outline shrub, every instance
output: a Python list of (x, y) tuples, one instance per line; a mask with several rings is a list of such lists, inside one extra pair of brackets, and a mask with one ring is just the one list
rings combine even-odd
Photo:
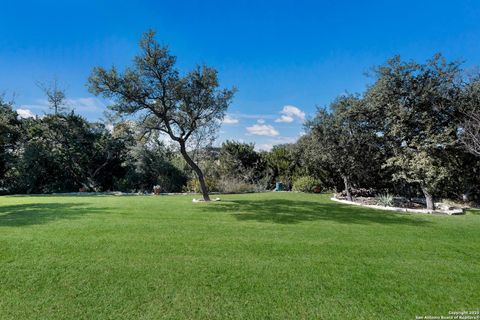
[[(186, 187), (183, 190), (187, 192), (200, 193), (200, 185), (198, 180), (195, 176), (195, 178), (190, 179), (187, 183)], [(208, 191), (210, 192), (214, 192), (218, 190), (217, 187), (215, 180), (209, 178), (205, 178), (205, 182), (207, 186)]]
[[(375, 197), (378, 191), (372, 188), (368, 189), (364, 188), (353, 188), (352, 187), (351, 192), (352, 197)], [(338, 194), (336, 195), (339, 197), (346, 197), (346, 191), (344, 190)]]
[(223, 177), (217, 181), (218, 190), (223, 193), (239, 193), (252, 192), (256, 191), (256, 186), (253, 184), (247, 183), (243, 181), (233, 178), (229, 178)]
[(312, 193), (310, 192), (314, 192), (314, 190), (318, 185), (317, 181), (313, 178), (309, 176), (304, 176), (299, 178), (298, 178), (294, 181), (292, 190), (294, 191)]
[(387, 207), (389, 207), (393, 206), (394, 202), (394, 198), (393, 195), (386, 193), (384, 194), (380, 194), (376, 196), (376, 204), (379, 205)]

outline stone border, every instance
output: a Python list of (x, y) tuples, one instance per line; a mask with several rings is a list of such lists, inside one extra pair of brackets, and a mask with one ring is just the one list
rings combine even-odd
[(354, 205), (376, 209), (391, 211), (402, 212), (418, 213), (429, 214), (439, 214), (456, 215), (460, 215), (464, 214), (464, 209), (456, 209), (445, 211), (434, 210), (422, 209), (414, 209), (394, 207), (388, 207), (376, 205), (367, 205), (351, 201), (338, 199), (333, 196), (330, 200), (341, 203), (345, 204)]
[[(194, 203), (207, 203), (202, 199), (195, 199), (195, 198), (191, 201)], [(217, 197), (218, 198), (215, 198), (211, 199), (211, 202), (216, 202), (221, 201), (221, 199)]]

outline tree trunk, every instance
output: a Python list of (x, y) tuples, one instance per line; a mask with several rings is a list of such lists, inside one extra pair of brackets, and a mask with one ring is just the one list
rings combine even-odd
[(463, 202), (468, 202), (472, 199), (470, 198), (471, 196), (473, 187), (469, 187), (471, 188), (467, 188), (469, 189), (467, 190), (464, 189), (464, 191), (461, 196)]
[(202, 170), (200, 168), (191, 158), (188, 154), (186, 150), (185, 143), (180, 142), (180, 145), (181, 149), (181, 153), (183, 157), (187, 163), (195, 172), (197, 176), (199, 181), (202, 194), (204, 201), (208, 202), (210, 199)]
[(435, 208), (433, 196), (425, 187), (422, 187), (422, 190), (424, 194), (426, 201), (426, 205), (428, 210), (435, 210)]
[(347, 199), (349, 201), (353, 201), (353, 199), (351, 193), (349, 180), (347, 176), (345, 175), (342, 176), (344, 182), (345, 188)]

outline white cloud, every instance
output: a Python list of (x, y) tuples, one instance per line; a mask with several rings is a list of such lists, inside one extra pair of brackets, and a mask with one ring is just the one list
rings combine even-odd
[(275, 145), (267, 143), (266, 144), (262, 144), (256, 145), (256, 148), (254, 148), (258, 151), (270, 151), (273, 147)]
[(282, 117), (276, 119), (275, 122), (288, 123), (290, 123), (294, 121), (293, 117), (285, 115), (280, 116)]
[(33, 118), (35, 117), (35, 115), (32, 111), (28, 109), (24, 109), (20, 108), (21, 109), (17, 109), (16, 111), (20, 119)]
[(283, 122), (288, 123), (293, 122), (295, 118), (299, 119), (303, 122), (305, 119), (305, 113), (298, 108), (294, 106), (290, 105), (285, 105), (280, 113), (282, 114), (281, 117), (276, 119), (275, 122)]
[(298, 139), (298, 137), (279, 136), (269, 139), (268, 139), (262, 143), (258, 144), (255, 145), (255, 149), (258, 151), (270, 151), (273, 147), (277, 145), (295, 143)]
[(295, 106), (288, 105), (283, 107), (282, 113), (283, 113), (290, 116), (295, 116), (300, 119), (303, 120), (305, 120), (305, 113)]
[(278, 137), (272, 140), (273, 143), (276, 144), (283, 144), (294, 143), (299, 139), (296, 137), (291, 137), (281, 136), (283, 137)]
[(71, 107), (78, 111), (91, 112), (96, 112), (103, 111), (107, 108), (103, 102), (96, 98), (90, 97), (80, 97), (82, 98), (67, 99), (66, 102), (67, 106)]
[(228, 115), (226, 115), (223, 120), (223, 124), (235, 124), (239, 123), (239, 120)]
[(255, 125), (246, 128), (246, 129), (250, 134), (262, 136), (277, 136), (280, 134), (279, 133), (274, 127), (270, 125), (260, 124), (253, 124)]
[(274, 114), (255, 114), (237, 113), (230, 113), (230, 116), (232, 116), (238, 119), (256, 119), (254, 120), (261, 119), (275, 119), (276, 115)]
[[(70, 109), (74, 109), (76, 112), (100, 113), (106, 110), (106, 104), (101, 100), (97, 98), (93, 97), (81, 97), (77, 98), (70, 98), (65, 100), (65, 106)], [(22, 107), (34, 110), (38, 110), (44, 112), (49, 112), (49, 104), (48, 100), (44, 99), (37, 99), (33, 104), (27, 105), (23, 105)], [(108, 101), (105, 102), (108, 103)]]
[(259, 119), (258, 118), (257, 123), (262, 124), (266, 123), (265, 122), (265, 120), (263, 119)]

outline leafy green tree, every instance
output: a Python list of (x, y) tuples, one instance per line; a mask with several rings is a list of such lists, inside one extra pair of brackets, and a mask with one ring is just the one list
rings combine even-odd
[(378, 172), (381, 161), (382, 150), (380, 142), (381, 136), (377, 135), (370, 120), (370, 116), (363, 100), (356, 96), (348, 95), (337, 98), (330, 106), (330, 111), (319, 109), (315, 117), (307, 123), (307, 134), (311, 136), (312, 141), (315, 145), (315, 150), (320, 161), (327, 164), (342, 179), (348, 200), (352, 200), (351, 188), (355, 181), (368, 181), (374, 172)]
[(43, 193), (67, 191), (78, 191), (78, 185), (75, 185), (75, 180), (66, 168), (65, 160), (61, 155), (61, 148), (59, 144), (51, 140), (51, 135), (47, 133), (50, 127), (41, 119), (24, 119), (21, 124), (25, 129), (25, 134), (22, 140), (22, 151), (16, 165), (16, 174), (14, 192), (19, 193)]
[(299, 138), (299, 139), (295, 144), (296, 153), (299, 160), (299, 166), (302, 170), (301, 175), (314, 177), (319, 185), (324, 189), (343, 189), (344, 184), (336, 171), (328, 161), (327, 162), (323, 153), (321, 146), (317, 141), (314, 135), (310, 131), (308, 133)]
[(106, 190), (112, 187), (114, 176), (123, 174), (122, 164), (125, 151), (125, 143), (120, 139), (115, 139), (103, 124), (89, 123), (83, 118), (73, 114), (67, 115), (50, 115), (40, 119), (25, 119), (22, 124), (26, 132), (23, 138), (22, 152), (16, 168), (17, 172), (17, 192), (38, 193), (54, 192), (77, 191), (82, 187), (92, 190)]
[(114, 67), (109, 70), (102, 68), (95, 68), (89, 79), (90, 90), (95, 94), (115, 99), (116, 103), (111, 108), (120, 114), (130, 116), (136, 115), (146, 132), (161, 132), (166, 134), (180, 147), (180, 151), (185, 160), (197, 175), (205, 202), (210, 200), (203, 173), (201, 169), (188, 153), (188, 144), (194, 145), (193, 140), (202, 141), (211, 140), (215, 133), (233, 97), (234, 90), (226, 89), (220, 89), (216, 70), (206, 66), (199, 66), (184, 76), (180, 76), (179, 70), (175, 67), (176, 58), (170, 54), (167, 48), (160, 45), (154, 39), (154, 31), (145, 33), (140, 43), (141, 54), (135, 57), (134, 65), (123, 73), (119, 73)]
[(294, 177), (299, 169), (299, 159), (296, 155), (294, 147), (292, 144), (283, 144), (274, 146), (271, 151), (266, 154), (265, 157), (268, 166), (272, 172), (272, 176), (276, 178), (278, 181), (283, 183), (287, 189), (291, 189)]
[(123, 184), (122, 189), (126, 189), (144, 191), (151, 191), (153, 186), (160, 185), (162, 192), (179, 192), (186, 185), (187, 179), (187, 174), (174, 165), (174, 160), (176, 153), (170, 148), (169, 148), (157, 139), (149, 139), (138, 141), (129, 149), (127, 160), (122, 164), (127, 168), (127, 172), (123, 180)]
[(128, 135), (120, 135), (109, 131), (103, 123), (88, 123), (84, 129), (86, 134), (91, 133), (90, 140), (87, 140), (91, 145), (90, 149), (85, 152), (87, 156), (87, 160), (84, 165), (83, 175), (85, 176), (83, 185), (91, 190), (110, 190), (114, 188), (115, 177), (120, 177), (126, 174), (124, 164), (127, 158), (128, 147), (134, 143), (133, 137)]
[(441, 192), (439, 195), (445, 198), (450, 198), (462, 200), (466, 202), (474, 200), (480, 200), (480, 157), (478, 157), (473, 154), (466, 152), (461, 152), (463, 151), (460, 147), (458, 151), (444, 156), (449, 158), (444, 162), (449, 172), (448, 178), (444, 180), (439, 188)]
[(480, 112), (475, 113), (473, 112), (468, 114), (466, 120), (464, 124), (462, 136), (462, 140), (466, 147), (468, 151), (475, 155), (480, 156)]
[(15, 153), (18, 148), (18, 144), (21, 134), (21, 129), (17, 114), (12, 107), (12, 103), (5, 102), (0, 95), (0, 187), (6, 189), (10, 187), (5, 179), (8, 172), (14, 166), (15, 158)]
[(461, 139), (468, 152), (480, 157), (480, 77), (477, 76), (472, 79), (465, 87), (462, 93), (462, 110), (465, 117), (461, 132)]
[(480, 156), (480, 112), (475, 113), (473, 112), (468, 115), (463, 127), (462, 140), (468, 151), (475, 155)]
[(434, 197), (440, 192), (440, 188), (444, 180), (448, 179), (449, 174), (446, 155), (458, 149), (458, 134), (460, 114), (461, 74), (459, 63), (447, 63), (441, 55), (437, 55), (423, 65), (415, 62), (404, 62), (397, 56), (375, 70), (377, 79), (374, 85), (368, 90), (367, 97), (371, 112), (378, 117), (379, 132), (386, 137), (393, 152), (386, 165), (395, 171), (393, 178), (398, 181), (400, 180), (419, 185), (425, 197), (428, 209), (434, 209)]
[(221, 146), (219, 156), (219, 163), (221, 174), (226, 177), (230, 177), (244, 181), (242, 182), (254, 183), (258, 182), (265, 175), (265, 163), (260, 154), (255, 151), (254, 144), (243, 143), (234, 141), (230, 141), (226, 140)]

